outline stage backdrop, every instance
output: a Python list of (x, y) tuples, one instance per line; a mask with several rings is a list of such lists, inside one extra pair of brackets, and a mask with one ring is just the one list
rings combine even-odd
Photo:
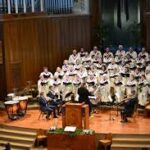
[(0, 66), (1, 71), (0, 78), (4, 77), (6, 74), (6, 82), (1, 80), (1, 84), (7, 92), (11, 92), (13, 88), (22, 88), (26, 85), (29, 80), (35, 83), (37, 82), (39, 75), (42, 70), (43, 66), (48, 66), (50, 71), (54, 72), (57, 66), (61, 66), (64, 59), (68, 59), (69, 53), (70, 55), (75, 47), (78, 51), (83, 46), (86, 50), (90, 50), (91, 46), (90, 15), (70, 15), (48, 16), (47, 15), (39, 16), (31, 16), (23, 17), (25, 16), (15, 17), (13, 16), (8, 19), (1, 19), (0, 26), (1, 24), (1, 39), (3, 43), (3, 49), (5, 54), (4, 57), (5, 63)]

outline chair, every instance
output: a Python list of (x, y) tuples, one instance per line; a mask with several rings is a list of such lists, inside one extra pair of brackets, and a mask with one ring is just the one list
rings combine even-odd
[(42, 115), (43, 118), (44, 115), (47, 115), (47, 111), (44, 111), (40, 106), (40, 114), (38, 118), (38, 121)]
[(110, 133), (106, 135), (105, 135), (104, 139), (98, 141), (98, 149), (101, 150), (103, 148), (105, 150), (109, 149), (107, 148), (111, 149), (112, 139), (112, 134)]
[(40, 129), (37, 131), (36, 142), (36, 143), (37, 148), (40, 144), (40, 142), (46, 142), (47, 136), (46, 130)]

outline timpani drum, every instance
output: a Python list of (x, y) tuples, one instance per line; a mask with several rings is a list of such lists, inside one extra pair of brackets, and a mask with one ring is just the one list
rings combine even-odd
[(15, 93), (8, 93), (7, 96), (8, 101), (9, 100), (13, 100), (14, 96), (15, 98)]
[(15, 100), (19, 101), (19, 108), (18, 113), (20, 116), (24, 116), (26, 113), (28, 101), (28, 97), (26, 96), (19, 96), (17, 98), (16, 96), (13, 100), (17, 101)]
[(19, 101), (13, 100), (12, 101), (8, 101), (4, 102), (5, 106), (8, 116), (9, 119), (14, 120), (18, 119), (18, 113), (19, 105)]

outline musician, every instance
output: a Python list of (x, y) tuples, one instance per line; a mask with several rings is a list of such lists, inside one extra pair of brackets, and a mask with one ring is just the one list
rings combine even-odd
[(99, 51), (97, 46), (94, 46), (92, 51), (90, 53), (90, 57), (92, 58), (96, 56), (100, 57), (101, 59), (102, 55), (100, 51)]
[(41, 111), (46, 112), (47, 112), (46, 120), (47, 118), (48, 120), (52, 112), (54, 113), (54, 118), (56, 118), (57, 117), (55, 111), (55, 106), (51, 105), (49, 105), (47, 100), (44, 95), (44, 92), (41, 92), (39, 97), (38, 98), (41, 110)]
[(86, 84), (84, 83), (82, 83), (78, 90), (79, 99), (79, 103), (83, 103), (83, 101), (86, 105), (87, 103), (89, 107), (89, 113), (91, 113), (92, 109), (92, 105), (90, 101), (89, 96), (91, 96), (91, 94), (86, 87)]
[(80, 55), (78, 54), (76, 49), (74, 49), (73, 52), (69, 57), (69, 63), (72, 64), (76, 64), (77, 59), (80, 59)]
[(118, 48), (118, 49), (115, 54), (115, 56), (120, 56), (118, 57), (123, 58), (125, 55), (125, 51), (123, 47), (123, 45), (119, 45)]
[(63, 100), (59, 99), (59, 95), (56, 93), (55, 92), (53, 89), (53, 86), (50, 86), (49, 89), (49, 93), (48, 91), (47, 97), (49, 98), (48, 101), (50, 105), (55, 106), (55, 109), (57, 109), (57, 115), (59, 115), (59, 105), (60, 105), (62, 101)]
[(131, 95), (129, 95), (128, 99), (126, 99), (123, 110), (121, 112), (121, 122), (128, 122), (127, 117), (131, 117), (133, 114), (135, 110), (136, 105), (138, 101), (137, 98), (135, 91), (132, 91)]
[(127, 56), (135, 60), (137, 57), (137, 52), (134, 50), (133, 49), (131, 46), (128, 50), (127, 54), (126, 52), (126, 56)]

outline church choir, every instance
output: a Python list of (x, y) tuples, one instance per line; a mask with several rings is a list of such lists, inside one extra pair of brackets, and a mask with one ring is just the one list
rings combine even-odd
[(43, 92), (46, 97), (49, 91), (49, 86), (53, 86), (53, 90), (58, 96), (62, 96), (63, 101), (67, 101), (69, 93), (73, 93), (76, 101), (78, 101), (78, 96), (77, 91), (81, 83), (86, 83), (87, 88), (92, 95), (96, 96), (97, 103), (101, 102), (106, 103), (112, 102), (110, 96), (115, 95), (115, 103), (120, 103), (126, 96), (126, 98), (134, 91), (136, 92), (138, 99), (139, 105), (143, 106), (147, 103), (148, 97), (150, 93), (150, 55), (146, 52), (145, 48), (142, 48), (140, 53), (137, 53), (131, 46), (126, 53), (125, 49), (124, 51), (123, 45), (119, 45), (117, 50), (115, 54), (112, 53), (109, 47), (106, 48), (104, 53), (102, 54), (100, 50), (98, 50), (97, 46), (94, 46), (90, 53), (81, 48), (79, 52), (75, 49), (74, 49), (72, 54), (69, 56), (68, 60), (64, 60), (62, 67), (57, 67), (56, 71), (54, 75), (45, 67), (43, 71), (40, 75), (40, 78), (38, 82), (38, 87), (39, 93)]

